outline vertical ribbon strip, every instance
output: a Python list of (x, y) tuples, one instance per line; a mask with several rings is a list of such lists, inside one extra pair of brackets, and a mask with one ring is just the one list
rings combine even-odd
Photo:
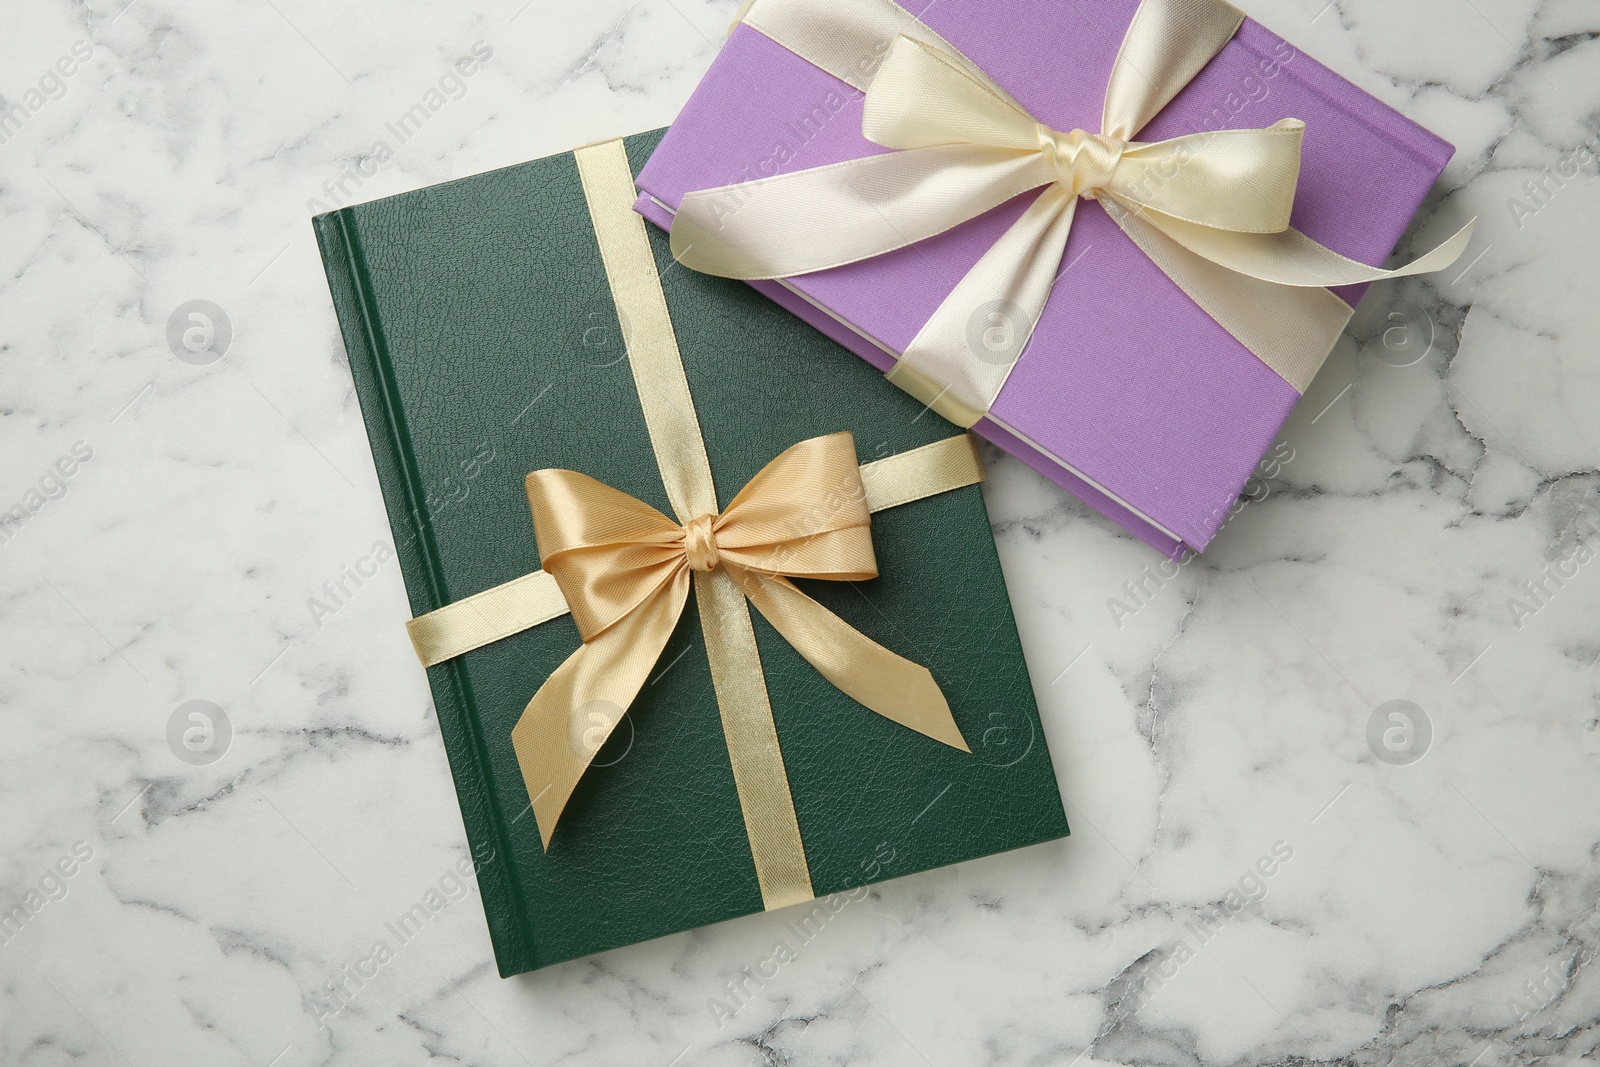
[[(718, 512), (718, 501), (698, 421), (643, 219), (631, 209), (637, 192), (623, 141), (614, 140), (577, 150), (575, 158), (612, 294), (625, 326), (624, 343), (663, 482), (680, 525)], [(746, 602), (726, 571), (696, 571), (695, 586), (714, 683), (764, 906), (769, 910), (812, 899), (814, 895), (755, 637)], [(556, 811), (539, 824), (554, 827)], [(661, 650), (649, 655), (653, 665)]]

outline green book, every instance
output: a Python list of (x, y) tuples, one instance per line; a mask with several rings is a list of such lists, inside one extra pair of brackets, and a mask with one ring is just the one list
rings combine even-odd
[[(418, 616), (540, 568), (523, 478), (537, 468), (582, 471), (670, 515), (573, 155), (564, 154), (325, 214), (314, 221), (413, 612)], [(814, 890), (820, 899), (874, 882), (1065, 836), (1068, 829), (979, 486), (973, 485), (874, 514), (871, 529), (880, 575), (864, 582), (799, 581), (805, 592), (868, 637), (933, 672), (972, 751), (965, 754), (873, 714), (836, 689), (755, 612), (756, 635)], [(545, 851), (511, 742), (512, 729), (538, 687), (581, 643), (567, 615), (428, 669), (429, 678), (502, 976), (763, 910), (693, 596), (653, 674), (578, 786)], [(850, 430), (863, 464), (958, 434), (852, 354), (741, 283), (697, 274), (674, 264), (665, 235), (649, 234), (722, 504), (781, 451), (804, 439)], [(635, 174), (661, 137), (659, 130), (626, 140)]]

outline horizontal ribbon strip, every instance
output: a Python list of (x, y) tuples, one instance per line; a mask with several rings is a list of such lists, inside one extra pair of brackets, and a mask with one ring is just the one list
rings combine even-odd
[(978, 357), (968, 336), (977, 311), (1004, 306), (1022, 326), (1010, 350), (1021, 355), (1050, 297), (1080, 199), (1097, 200), (1121, 229), (1194, 301), (1295, 389), (1303, 393), (1348, 323), (1353, 309), (1328, 288), (1442, 270), (1465, 251), (1473, 225), (1406, 267), (1387, 271), (1346, 258), (1290, 227), (1305, 125), (1291, 118), (1264, 129), (1205, 132), (1150, 144), (1133, 138), (1230, 40), (1245, 16), (1223, 0), (1143, 0), (1130, 26), (1110, 75), (1100, 134), (1047, 128), (957, 49), (893, 0), (754, 0), (743, 21), (833, 76), (866, 92), (862, 134), (893, 152), (687, 194), (676, 213), (672, 234), (673, 255), (694, 270), (748, 280), (785, 278), (853, 263), (926, 240), (1034, 189), (1045, 190), (960, 282), (907, 347), (890, 379), (961, 425), (972, 425), (991, 408), (1016, 362)]
[[(428, 668), (570, 613), (555, 577), (542, 569), (407, 621), (407, 630), (419, 660)], [(859, 466), (868, 511), (874, 513), (982, 482), (985, 477), (974, 439), (964, 434)]]

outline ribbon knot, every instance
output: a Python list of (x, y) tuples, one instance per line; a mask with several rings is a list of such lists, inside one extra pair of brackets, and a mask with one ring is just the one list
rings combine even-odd
[(1089, 133), (1079, 128), (1064, 134), (1040, 123), (1037, 128), (1040, 147), (1061, 185), (1083, 199), (1095, 199), (1098, 191), (1111, 185), (1117, 168), (1130, 142), (1114, 137)]
[(684, 544), (685, 556), (692, 571), (709, 572), (717, 568), (721, 559), (716, 540), (714, 525), (717, 516), (708, 513), (691, 520), (684, 528)]

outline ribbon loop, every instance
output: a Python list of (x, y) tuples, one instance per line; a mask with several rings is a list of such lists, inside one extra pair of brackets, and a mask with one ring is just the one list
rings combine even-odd
[(682, 554), (674, 524), (663, 513), (585, 474), (561, 470), (544, 470), (531, 473), (525, 480), (542, 569), (554, 578), (571, 610), (580, 635), (588, 641), (637, 609), (664, 584), (671, 581)]
[[(1126, 205), (1220, 231), (1240, 233), (1281, 233), (1289, 228), (1300, 170), (1304, 123), (1289, 118), (1262, 130), (1238, 130), (1188, 135), (1163, 142), (1129, 146), (1111, 191)], [(1218, 188), (1237, 189), (1237, 196), (1217, 197)]]
[(968, 70), (951, 54), (903, 34), (893, 41), (866, 97), (863, 114), (863, 136), (884, 147), (905, 150), (957, 144), (976, 144), (1004, 150), (1036, 151), (1035, 122), (1022, 106), (991, 81)]

